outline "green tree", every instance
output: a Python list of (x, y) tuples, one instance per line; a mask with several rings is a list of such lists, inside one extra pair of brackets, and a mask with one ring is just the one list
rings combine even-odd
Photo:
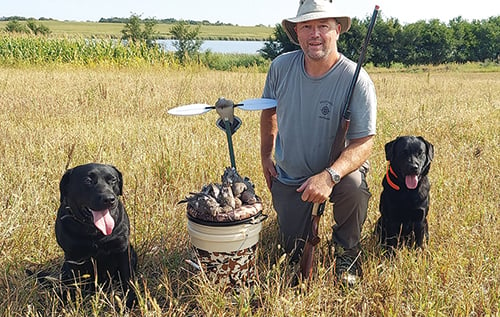
[(398, 41), (402, 31), (402, 26), (397, 19), (392, 18), (385, 21), (382, 19), (378, 19), (374, 28), (370, 42), (371, 56), (370, 60), (376, 66), (381, 66), (390, 67), (393, 63), (398, 61), (398, 56), (399, 50)]
[(430, 63), (436, 65), (444, 63), (448, 61), (450, 56), (451, 50), (451, 34), (450, 29), (445, 25), (447, 24), (441, 22), (437, 19), (433, 19), (427, 24), (426, 32), (424, 37), (427, 42), (427, 49), (431, 58)]
[[(356, 61), (358, 60), (361, 49), (367, 30), (369, 22), (369, 18), (364, 22), (356, 18), (351, 18), (351, 26), (348, 32), (344, 33), (339, 36), (338, 44), (338, 50), (344, 55), (350, 59)], [(370, 52), (370, 46), (366, 55), (365, 62), (369, 60)]]
[(131, 42), (138, 42), (145, 41), (148, 46), (152, 46), (155, 44), (154, 41), (157, 37), (157, 33), (153, 27), (157, 25), (157, 21), (153, 19), (149, 19), (144, 22), (144, 29), (141, 25), (142, 23), (141, 16), (136, 14), (132, 14), (126, 23), (122, 31), (122, 39)]
[(477, 40), (477, 44), (473, 49), (471, 58), (473, 61), (477, 61), (498, 60), (500, 53), (500, 16), (495, 16), (497, 17), (492, 17), (487, 20), (477, 21), (477, 20), (472, 22), (472, 31), (474, 36)]
[(406, 65), (413, 65), (422, 64), (426, 62), (425, 55), (425, 46), (420, 36), (424, 31), (426, 22), (422, 20), (415, 23), (409, 24), (404, 27), (400, 39), (400, 43), (401, 47), (400, 52), (398, 56), (401, 58), (401, 62)]
[(179, 21), (172, 26), (170, 33), (174, 39), (173, 45), (176, 49), (176, 56), (183, 65), (189, 59), (191, 59), (198, 55), (200, 48), (203, 43), (203, 41), (198, 38), (201, 26), (191, 27), (187, 22), (183, 21)]
[(154, 30), (154, 28), (157, 24), (157, 20), (145, 20), (144, 23), (143, 38), (146, 42), (148, 46), (152, 46), (157, 38), (158, 37), (158, 33)]
[(132, 14), (122, 30), (122, 39), (130, 41), (137, 41), (142, 39), (141, 20), (139, 15), (133, 14)]
[(401, 35), (400, 40), (402, 44), (401, 55), (402, 62), (407, 65), (413, 65), (432, 64), (436, 65), (448, 61), (451, 53), (451, 33), (445, 24), (436, 19), (427, 22), (422, 20), (412, 24), (405, 26)]

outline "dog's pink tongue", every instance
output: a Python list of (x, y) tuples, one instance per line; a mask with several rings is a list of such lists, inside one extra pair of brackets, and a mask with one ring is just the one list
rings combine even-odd
[(94, 224), (104, 235), (108, 235), (111, 234), (114, 227), (115, 223), (114, 219), (111, 216), (108, 209), (105, 210), (101, 211), (96, 211), (90, 210), (92, 211)]
[(405, 178), (405, 183), (407, 188), (410, 189), (414, 189), (417, 187), (418, 183), (418, 176), (416, 175), (407, 175)]

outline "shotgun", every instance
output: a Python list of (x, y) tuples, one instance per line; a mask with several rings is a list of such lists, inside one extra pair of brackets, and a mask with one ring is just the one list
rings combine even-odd
[[(329, 166), (331, 166), (337, 159), (345, 148), (345, 141), (350, 122), (350, 105), (353, 93), (366, 53), (371, 34), (375, 24), (379, 9), (379, 5), (376, 5), (371, 18), (354, 74), (349, 87), (340, 124), (330, 151), (329, 160)], [(300, 262), (301, 279), (311, 279), (313, 267), (313, 259), (314, 247), (319, 243), (320, 239), (318, 235), (319, 225), (320, 218), (325, 208), (326, 201), (322, 203), (314, 203), (312, 208), (311, 219), (311, 236), (307, 238)]]

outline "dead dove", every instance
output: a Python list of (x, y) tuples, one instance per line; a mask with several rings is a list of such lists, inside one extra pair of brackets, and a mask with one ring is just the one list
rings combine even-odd
[(223, 208), (225, 206), (230, 206), (233, 210), (235, 207), (235, 202), (234, 198), (233, 193), (230, 186), (225, 186), (223, 185), (220, 190), (220, 192), (217, 200)]
[(202, 193), (189, 193), (193, 196), (187, 197), (178, 203), (187, 203), (189, 207), (198, 212), (205, 213), (215, 217), (218, 213), (222, 211), (220, 206), (216, 199), (208, 194)]
[(247, 190), (247, 185), (243, 182), (236, 182), (231, 185), (232, 193), (233, 191), (233, 196), (237, 197), (241, 196), (239, 195), (246, 190)]
[(243, 204), (254, 204), (258, 201), (256, 195), (252, 192), (254, 191), (247, 190), (243, 192), (242, 192), (240, 196), (240, 198)]
[(220, 185), (212, 183), (211, 184), (205, 185), (202, 188), (201, 192), (216, 198), (219, 196), (220, 192)]

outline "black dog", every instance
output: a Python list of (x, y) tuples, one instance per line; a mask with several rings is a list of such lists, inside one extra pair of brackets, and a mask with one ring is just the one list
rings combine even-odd
[(127, 294), (127, 306), (131, 308), (136, 298), (135, 294), (130, 284), (137, 264), (137, 256), (129, 241), (130, 226), (128, 216), (119, 197), (122, 193), (123, 182), (121, 173), (115, 166), (91, 163), (67, 170), (60, 182), (60, 204), (55, 225), (56, 237), (58, 243), (64, 251), (65, 259), (62, 269), (62, 280), (71, 285), (77, 281), (89, 281), (83, 282), (84, 288), (94, 292), (94, 280), (101, 284), (110, 282), (114, 279), (120, 281), (123, 289)]
[(403, 245), (421, 247), (429, 239), (427, 216), (429, 208), (429, 198), (430, 184), (427, 176), (434, 153), (433, 145), (422, 137), (410, 136), (401, 136), (385, 145), (386, 158), (388, 162), (387, 172), (382, 182), (383, 188), (381, 195), (379, 208), (381, 215), (375, 227), (375, 232), (381, 244), (391, 253), (393, 249)]

